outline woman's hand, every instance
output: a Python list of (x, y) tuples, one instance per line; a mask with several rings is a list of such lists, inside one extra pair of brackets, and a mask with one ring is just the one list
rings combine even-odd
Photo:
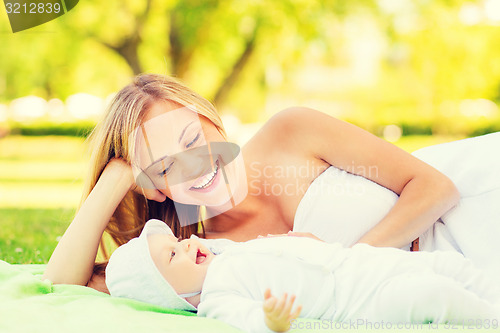
[(321, 241), (324, 241), (313, 234), (308, 232), (299, 232), (289, 231), (287, 235), (289, 236), (300, 237), (305, 237), (310, 238)]
[(287, 234), (267, 234), (266, 236), (260, 235), (257, 236), (257, 238), (266, 238), (281, 237), (285, 237), (289, 235)]
[(107, 177), (116, 177), (120, 179), (125, 182), (125, 183), (129, 188), (129, 190), (133, 190), (136, 187), (133, 175), (131, 166), (123, 160), (119, 158), (112, 158), (107, 164), (102, 173), (100, 178)]
[(161, 202), (165, 201), (166, 197), (165, 195), (156, 189), (145, 189), (137, 185), (132, 171), (132, 167), (126, 162), (119, 158), (112, 158), (108, 163), (103, 172), (103, 174), (107, 172), (116, 173), (122, 176), (125, 181), (130, 185), (129, 189), (137, 193), (144, 195), (148, 200), (152, 200), (156, 201)]
[(295, 299), (295, 295), (288, 296), (285, 292), (279, 300), (274, 296), (272, 295), (270, 289), (265, 290), (263, 308), (265, 316), (265, 323), (270, 329), (276, 332), (285, 332), (289, 330), (291, 325), (291, 321), (298, 317), (302, 309), (303, 308), (299, 305), (292, 314), (292, 309)]
[(310, 238), (321, 241), (324, 241), (322, 240), (313, 234), (308, 232), (299, 232), (289, 231), (288, 233), (284, 234), (267, 234), (267, 236), (264, 236), (260, 235), (256, 238), (265, 238), (289, 236), (296, 237), (305, 237)]

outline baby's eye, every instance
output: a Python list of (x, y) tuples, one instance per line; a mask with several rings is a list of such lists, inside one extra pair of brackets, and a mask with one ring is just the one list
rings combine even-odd
[(175, 251), (172, 251), (171, 254), (171, 258), (169, 259), (172, 259), (175, 255)]

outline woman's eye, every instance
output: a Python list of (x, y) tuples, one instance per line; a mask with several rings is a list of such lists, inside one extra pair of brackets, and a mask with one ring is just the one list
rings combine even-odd
[(193, 140), (186, 145), (186, 148), (190, 148), (199, 138), (200, 137), (200, 133), (198, 133)]
[(160, 174), (159, 172), (160, 176), (164, 176), (169, 172), (171, 168), (174, 163), (173, 161), (172, 163), (170, 163), (168, 167), (165, 169), (161, 171), (160, 170)]

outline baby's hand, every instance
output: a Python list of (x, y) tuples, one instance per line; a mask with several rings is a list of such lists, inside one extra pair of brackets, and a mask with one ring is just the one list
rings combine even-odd
[(291, 312), (295, 299), (295, 295), (291, 295), (289, 299), (286, 293), (278, 300), (275, 296), (272, 295), (270, 289), (266, 289), (264, 296), (264, 301), (263, 308), (265, 316), (265, 322), (268, 327), (272, 330), (276, 332), (286, 332), (290, 327), (292, 320), (296, 319), (299, 315), (302, 309), (303, 308), (299, 305), (292, 314)]

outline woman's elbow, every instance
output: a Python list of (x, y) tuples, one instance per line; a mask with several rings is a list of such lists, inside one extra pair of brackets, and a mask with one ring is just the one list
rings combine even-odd
[(54, 272), (49, 272), (46, 270), (42, 276), (41, 280), (49, 280), (52, 284), (56, 285), (57, 284), (64, 284), (77, 285), (86, 286), (88, 281), (89, 280), (82, 279), (82, 277), (72, 276), (68, 276), (67, 274), (63, 274)]
[(451, 179), (444, 175), (442, 175), (442, 176), (438, 184), (439, 184), (440, 191), (439, 191), (441, 198), (443, 198), (449, 208), (450, 209), (458, 204), (458, 203), (460, 199), (460, 193), (457, 187)]

